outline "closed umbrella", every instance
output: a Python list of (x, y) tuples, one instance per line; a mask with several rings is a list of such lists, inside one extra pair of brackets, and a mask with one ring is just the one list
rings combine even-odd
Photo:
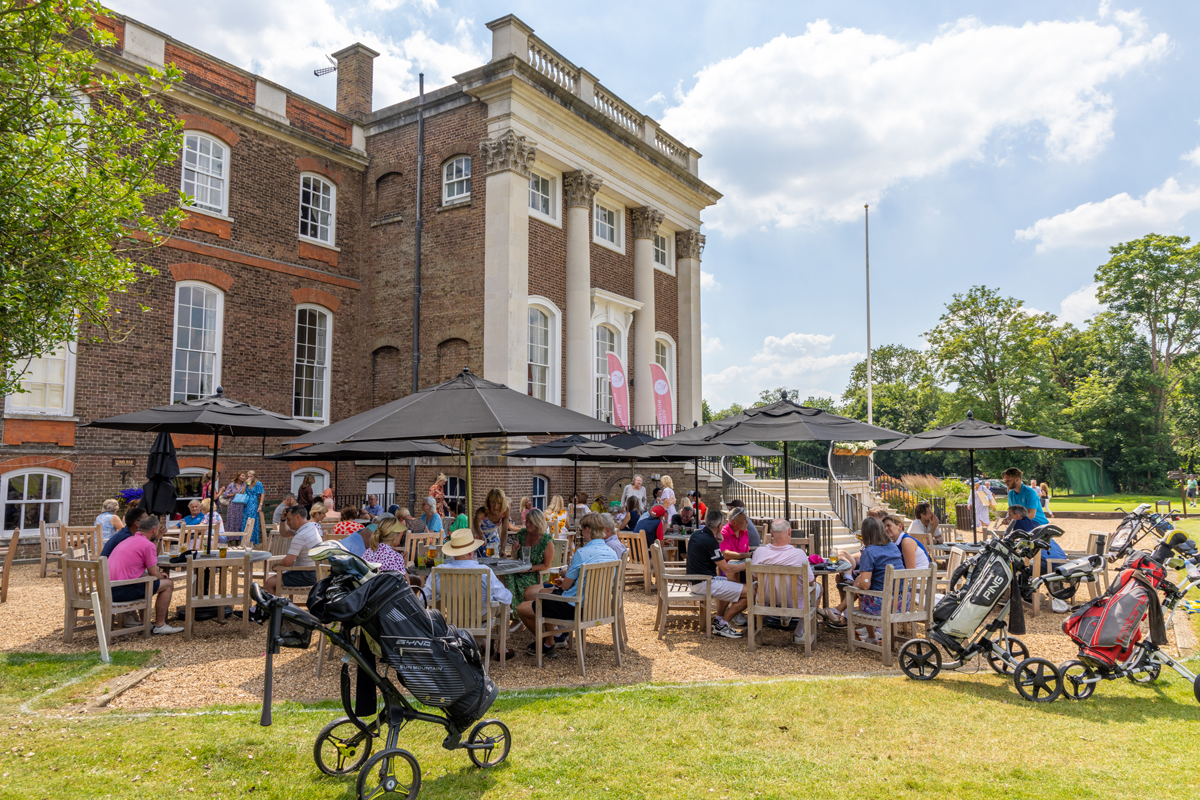
[(177, 490), (173, 479), (181, 473), (170, 433), (160, 432), (156, 438), (149, 455), (146, 473), (147, 482), (143, 487), (143, 507), (151, 514), (160, 515), (169, 514), (174, 510), (177, 496)]
[[(214, 488), (217, 480), (217, 461), (220, 435), (263, 437), (291, 436), (312, 430), (314, 425), (290, 417), (226, 398), (222, 387), (217, 387), (215, 395), (147, 409), (90, 422), (86, 427), (148, 432), (213, 435), (212, 471)], [(211, 552), (211, 547), (214, 510), (209, 516), (206, 552)]]
[(1015, 429), (1002, 424), (983, 422), (974, 418), (969, 410), (965, 420), (916, 434), (906, 439), (880, 446), (876, 450), (896, 452), (930, 450), (969, 450), (970, 503), (973, 539), (977, 540), (974, 495), (975, 481), (974, 454), (975, 450), (1087, 450), (1085, 446)]

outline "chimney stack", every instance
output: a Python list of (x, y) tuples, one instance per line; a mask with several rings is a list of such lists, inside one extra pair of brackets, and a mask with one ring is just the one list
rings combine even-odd
[(373, 72), (373, 60), (380, 54), (360, 43), (356, 43), (332, 55), (337, 62), (337, 96), (336, 111), (361, 122), (372, 112)]

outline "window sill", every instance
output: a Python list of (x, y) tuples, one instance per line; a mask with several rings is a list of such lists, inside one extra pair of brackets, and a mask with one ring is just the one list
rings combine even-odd
[(615, 244), (606, 240), (598, 238), (594, 236), (592, 242), (597, 245), (603, 247), (624, 256), (625, 252), (625, 247), (619, 247)]
[(530, 209), (529, 214), (530, 218), (551, 226), (558, 228), (562, 228), (561, 220)]
[(458, 199), (448, 203), (444, 201), (437, 209), (437, 213), (454, 210), (461, 208), (468, 207), (471, 205), (471, 199), (469, 196), (464, 199)]
[(671, 276), (675, 276), (677, 271), (656, 263), (654, 265), (655, 270), (662, 272)]
[(56, 412), (52, 411), (40, 412), (25, 410), (18, 412), (11, 412), (5, 411), (1, 417), (6, 420), (31, 420), (35, 421), (40, 420), (50, 419), (63, 422), (72, 422), (76, 423), (80, 422), (80, 418), (71, 414), (64, 412)]
[(331, 250), (336, 252), (340, 252), (340, 248), (335, 245), (323, 242), (317, 239), (303, 236), (298, 236), (298, 241), (301, 242)]
[(230, 223), (234, 222), (233, 218), (223, 213), (214, 211), (197, 206), (190, 205), (181, 206), (184, 211), (196, 213), (221, 220)]

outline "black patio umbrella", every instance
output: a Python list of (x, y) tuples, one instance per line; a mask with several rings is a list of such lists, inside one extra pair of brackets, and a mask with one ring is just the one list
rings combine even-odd
[(162, 515), (171, 513), (174, 509), (177, 496), (177, 490), (173, 480), (180, 472), (171, 434), (161, 431), (156, 438), (149, 455), (146, 472), (147, 483), (143, 487), (143, 506), (149, 514)]
[(465, 456), (467, 468), (467, 496), (470, 503), (472, 487), (470, 449), (473, 438), (524, 435), (609, 434), (621, 433), (620, 428), (577, 412), (539, 400), (501, 384), (483, 379), (466, 369), (450, 380), (292, 440), (289, 444), (309, 444), (335, 442), (354, 444), (400, 440), (461, 438), (465, 440)]
[[(213, 486), (216, 486), (219, 439), (220, 435), (262, 437), (265, 445), (265, 437), (289, 436), (312, 430), (313, 424), (226, 398), (221, 387), (217, 387), (215, 395), (152, 408), (90, 422), (86, 427), (148, 432), (213, 435)], [(210, 513), (207, 538), (206, 552), (211, 553), (211, 544), (214, 513)]]
[(623, 437), (626, 434), (619, 434), (601, 441), (596, 441), (580, 435), (573, 435), (503, 454), (507, 457), (522, 458), (544, 458), (570, 460), (574, 468), (574, 484), (573, 495), (578, 496), (578, 461), (619, 462), (631, 460), (626, 450), (610, 444), (611, 440)]
[(451, 456), (458, 455), (460, 451), (437, 442), (426, 440), (372, 442), (357, 444), (347, 444), (329, 443), (311, 445), (267, 456), (268, 459), (287, 461), (332, 460), (335, 466), (334, 485), (338, 485), (337, 471), (340, 460), (373, 460), (382, 457), (385, 462), (385, 494), (390, 477), (389, 468), (391, 459), (419, 456)]
[(1011, 428), (1005, 425), (975, 420), (972, 412), (968, 411), (966, 419), (958, 422), (913, 435), (906, 439), (879, 446), (876, 451), (897, 452), (931, 450), (969, 450), (970, 503), (973, 538), (977, 541), (974, 494), (975, 481), (974, 454), (975, 450), (1083, 450), (1090, 449), (1085, 446)]
[(748, 409), (738, 415), (682, 431), (661, 441), (775, 441), (784, 442), (783, 462), (785, 508), (790, 518), (790, 489), (788, 473), (788, 443), (800, 441), (860, 441), (896, 439), (905, 439), (909, 435), (812, 407), (802, 406), (788, 399), (785, 391), (780, 400), (769, 405)]
[(750, 442), (726, 441), (706, 441), (702, 439), (691, 441), (682, 441), (673, 436), (654, 441), (626, 451), (627, 457), (635, 457), (640, 460), (651, 460), (676, 461), (693, 460), (695, 469), (695, 491), (699, 494), (699, 475), (698, 462), (701, 457), (738, 456), (779, 457), (777, 451)]

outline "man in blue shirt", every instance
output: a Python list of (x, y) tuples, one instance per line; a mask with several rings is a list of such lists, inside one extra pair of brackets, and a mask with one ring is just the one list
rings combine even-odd
[[(576, 551), (560, 587), (553, 590), (554, 594), (562, 596), (563, 600), (542, 600), (543, 617), (553, 619), (574, 619), (575, 605), (567, 600), (576, 598), (582, 586), (581, 572), (584, 565), (618, 560), (615, 552), (605, 543), (606, 531), (600, 514), (588, 513), (581, 518), (579, 524), (588, 542)], [(536, 618), (533, 599), (520, 604), (517, 613), (526, 627), (532, 632), (536, 632)], [(554, 637), (554, 644), (543, 646), (543, 656), (551, 655), (556, 647), (562, 647), (566, 645), (567, 632)], [(536, 640), (527, 650), (530, 654), (536, 654)], [(554, 626), (546, 622), (544, 628), (551, 631)]]
[[(1041, 499), (1039, 493), (1031, 487), (1024, 484), (1022, 471), (1017, 468), (1008, 468), (1002, 475), (1003, 480), (1008, 489), (1008, 504), (1010, 508), (1017, 505), (1034, 512), (1032, 518), (1038, 527), (1049, 523), (1041, 507)], [(1013, 517), (1010, 509), (1009, 518)]]

